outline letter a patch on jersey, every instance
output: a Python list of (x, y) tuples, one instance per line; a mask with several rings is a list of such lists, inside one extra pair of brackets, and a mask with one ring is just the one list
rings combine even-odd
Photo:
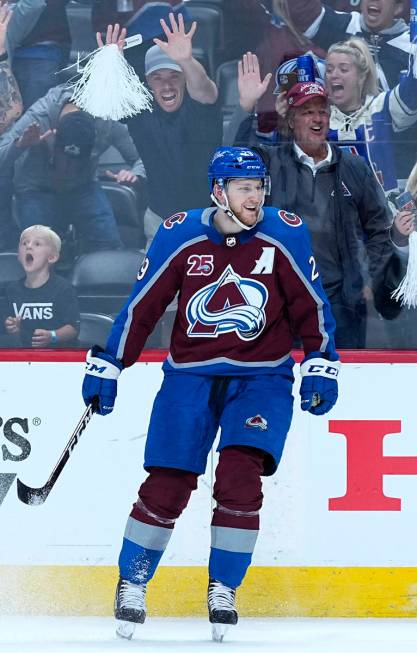
[(186, 314), (189, 325), (187, 332), (188, 337), (217, 337), (225, 333), (235, 332), (243, 340), (250, 340), (256, 338), (262, 331), (266, 322), (266, 318), (264, 309), (268, 298), (268, 289), (256, 280), (240, 277), (229, 264), (217, 281), (207, 285), (196, 292), (190, 299), (186, 308)]
[(271, 274), (273, 270), (273, 266), (275, 253), (275, 247), (262, 247), (262, 253), (259, 259), (256, 259), (256, 264), (254, 268), (251, 272), (251, 274)]

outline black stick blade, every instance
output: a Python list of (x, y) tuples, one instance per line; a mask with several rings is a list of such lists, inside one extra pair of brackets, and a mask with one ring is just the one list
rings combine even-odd
[(18, 498), (24, 503), (28, 505), (40, 505), (44, 503), (52, 488), (53, 484), (48, 483), (41, 488), (31, 488), (26, 485), (17, 478), (17, 490)]

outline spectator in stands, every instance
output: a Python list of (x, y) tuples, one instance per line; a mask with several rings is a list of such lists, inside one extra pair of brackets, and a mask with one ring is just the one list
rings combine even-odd
[(145, 61), (146, 80), (154, 96), (154, 107), (152, 112), (143, 112), (126, 121), (129, 130), (146, 170), (149, 199), (149, 205), (144, 216), (144, 229), (149, 244), (163, 219), (182, 209), (185, 204), (198, 207), (204, 205), (206, 199), (205, 170), (212, 151), (222, 142), (222, 119), (217, 103), (217, 87), (207, 75), (203, 67), (192, 55), (192, 38), (196, 28), (196, 22), (187, 33), (182, 15), (177, 18), (170, 13), (170, 28), (163, 19), (161, 24), (167, 40), (154, 39), (155, 45), (147, 51)]
[[(389, 202), (393, 211), (394, 218), (391, 230), (391, 237), (404, 262), (403, 269), (408, 262), (409, 246), (409, 237), (416, 229), (417, 184), (417, 162), (413, 168), (408, 178), (406, 185), (406, 190), (411, 194), (413, 201), (409, 202), (409, 196), (401, 195), (405, 199), (400, 202), (398, 197), (390, 197), (395, 201)], [(409, 308), (407, 304), (402, 311), (398, 319), (393, 323), (386, 323), (385, 328), (388, 342), (387, 346), (391, 348), (417, 348), (417, 331), (416, 327), (417, 319), (417, 308)], [(407, 202), (407, 208), (403, 209), (399, 208), (405, 201)], [(413, 276), (413, 268), (412, 266), (407, 276), (411, 274)]]
[(18, 0), (13, 3), (13, 15), (7, 31), (7, 49), (10, 57), (13, 61), (13, 70), (19, 85), (23, 100), (25, 110), (38, 99), (46, 94), (48, 90), (57, 84), (56, 73), (66, 64), (69, 54), (71, 39), (66, 10), (69, 0)]
[(361, 0), (361, 12), (337, 13), (330, 7), (317, 0), (280, 0), (297, 30), (312, 40), (322, 48), (327, 51), (333, 43), (342, 41), (351, 36), (356, 35), (366, 40), (375, 61), (381, 90), (387, 90), (394, 87), (399, 82), (401, 70), (407, 70), (410, 47), (409, 26), (403, 18), (399, 18), (403, 10), (403, 0)]
[(82, 249), (86, 251), (121, 248), (122, 244), (111, 206), (97, 179), (98, 157), (111, 145), (117, 149), (128, 164), (134, 168), (118, 176), (123, 183), (136, 183), (137, 174), (144, 176), (144, 171), (135, 147), (126, 127), (116, 122), (97, 119), (80, 110), (70, 101), (72, 89), (63, 84), (50, 90), (47, 95), (36, 102), (0, 139), (0, 167), (16, 163), (16, 193), (18, 217), (22, 229), (40, 222), (53, 226), (62, 235), (69, 224), (74, 224), (82, 237)]
[[(317, 45), (327, 51), (331, 45), (352, 36), (362, 37), (367, 43), (376, 66), (379, 89), (384, 92), (394, 88), (400, 80), (402, 72), (408, 70), (410, 46), (410, 34), (408, 24), (402, 17), (404, 6), (403, 0), (361, 0), (360, 12), (338, 13), (319, 0), (279, 0), (285, 5), (294, 26)], [(400, 178), (407, 178), (415, 159), (415, 152), (417, 141), (417, 127), (413, 127), (394, 138), (396, 142), (395, 153), (397, 170)]]
[[(8, 22), (6, 44), (8, 58), (19, 87), (25, 109), (42, 96), (57, 83), (55, 73), (66, 63), (70, 45), (70, 36), (66, 13), (67, 0), (20, 0), (9, 3), (13, 10), (11, 18)], [(12, 213), (13, 177), (14, 172), (13, 165), (2, 165), (0, 171), (0, 250), (14, 249), (18, 241), (18, 231), (14, 223)], [(19, 97), (17, 90), (13, 90), (15, 97)], [(3, 7), (8, 6), (2, 1)]]
[[(274, 21), (270, 22), (264, 30), (263, 36), (256, 49), (262, 76), (272, 75), (280, 64), (288, 60), (303, 54), (307, 51), (312, 51), (319, 57), (324, 58), (326, 51), (315, 45), (295, 28), (293, 24), (285, 3), (281, 0), (273, 0), (272, 6), (274, 15), (279, 16), (284, 24), (278, 24)], [(264, 135), (268, 135), (275, 129), (276, 123), (274, 87), (273, 79), (258, 103), (258, 131)], [(249, 45), (245, 50), (253, 50)]]
[[(409, 127), (417, 122), (417, 81), (410, 72), (392, 91), (378, 93), (375, 66), (366, 43), (361, 39), (353, 37), (349, 41), (331, 46), (327, 55), (325, 80), (331, 106), (328, 140), (338, 141), (339, 145), (350, 151), (360, 155), (367, 161), (381, 185), (387, 193), (397, 189), (399, 175), (396, 168), (393, 150), (395, 134)], [(242, 84), (244, 95), (240, 105), (248, 112), (252, 111), (264, 91), (258, 69), (249, 61), (248, 54), (244, 62), (247, 67), (245, 71), (240, 67), (240, 81), (245, 74), (245, 80)], [(277, 96), (276, 108), (279, 115), (285, 118), (289, 106), (285, 90)], [(235, 115), (231, 129), (236, 128), (236, 122), (239, 118)], [(238, 142), (244, 140), (240, 135)], [(254, 56), (250, 55), (252, 63)]]
[(53, 230), (43, 225), (34, 225), (24, 230), (19, 239), (18, 258), (25, 272), (25, 277), (18, 281), (10, 282), (6, 287), (7, 316), (5, 323), (6, 332), (11, 334), (20, 346), (38, 348), (67, 346), (74, 346), (78, 335), (80, 318), (75, 290), (68, 281), (52, 272), (52, 267), (60, 258), (61, 240)]
[[(341, 12), (348, 12), (357, 11), (360, 4), (360, 0), (326, 0), (325, 4), (330, 7), (336, 11)], [(401, 17), (408, 21), (410, 16), (410, 0), (402, 0), (402, 10), (398, 17)]]
[(9, 58), (6, 48), (6, 33), (12, 14), (8, 5), (4, 3), (0, 3), (0, 135), (6, 131), (20, 116), (23, 108), (21, 95), (15, 78), (11, 70)]
[[(263, 151), (270, 157), (270, 172), (272, 184), (271, 204), (304, 216), (311, 233), (313, 250), (316, 260), (311, 262), (313, 276), (319, 271), (336, 320), (336, 341), (339, 348), (364, 348), (366, 332), (366, 299), (369, 293), (366, 289), (368, 273), (372, 279), (377, 309), (388, 318), (396, 317), (400, 309), (387, 300), (389, 294), (384, 287), (387, 266), (396, 258), (389, 235), (390, 220), (386, 201), (382, 190), (371, 171), (361, 157), (349, 153), (326, 141), (329, 125), (328, 97), (324, 87), (317, 83), (295, 84), (288, 94), (289, 111), (287, 119), (293, 134), (293, 142), (273, 147), (263, 147)], [(239, 83), (242, 103), (245, 103), (245, 83), (252, 90), (255, 79), (262, 92), (267, 80), (260, 82), (258, 66), (256, 73), (241, 65)], [(390, 290), (395, 288), (395, 280)]]
[[(366, 43), (361, 39), (353, 37), (344, 43), (332, 45), (328, 50), (326, 72), (326, 87), (329, 93), (332, 109), (329, 138), (349, 147), (354, 147), (372, 166), (386, 193), (398, 186), (397, 179), (409, 174), (409, 166), (405, 171), (400, 159), (407, 161), (411, 155), (415, 160), (415, 142), (411, 144), (411, 152), (407, 153), (407, 138), (412, 137), (408, 128), (416, 124), (417, 118), (417, 81), (410, 72), (390, 91), (377, 92), (376, 70)], [(394, 145), (400, 134), (404, 142), (400, 152), (400, 158), (395, 158)]]
[[(12, 15), (9, 6), (2, 2), (0, 6), (0, 119), (0, 135), (6, 131), (20, 116), (23, 109), (21, 95), (17, 83), (10, 66), (10, 60), (6, 48), (6, 32)], [(12, 217), (12, 185), (13, 169), (9, 167), (0, 169), (0, 251), (14, 249), (18, 240), (18, 232)]]

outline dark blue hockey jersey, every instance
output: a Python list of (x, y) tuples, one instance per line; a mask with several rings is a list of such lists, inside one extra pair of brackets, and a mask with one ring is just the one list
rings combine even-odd
[(295, 335), (301, 337), (306, 355), (311, 352), (334, 353), (334, 323), (311, 249), (308, 231), (298, 216), (276, 208), (264, 208), (260, 222), (252, 230), (223, 236), (214, 227), (212, 221), (217, 208), (207, 208), (181, 212), (169, 218), (161, 225), (138, 272), (138, 279), (127, 302), (116, 319), (105, 350), (128, 366), (136, 361), (150, 333), (168, 305), (178, 293), (178, 308), (173, 329), (169, 354), (164, 364), (164, 370), (223, 375), (274, 373), (281, 367), (292, 367), (291, 349)]

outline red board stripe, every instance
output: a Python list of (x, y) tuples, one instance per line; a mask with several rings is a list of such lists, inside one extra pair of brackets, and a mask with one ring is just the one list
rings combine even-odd
[[(0, 349), (0, 362), (85, 362), (86, 350), (52, 350), (40, 349), (36, 350), (30, 349)], [(341, 350), (340, 354), (342, 362), (349, 363), (417, 363), (417, 350)], [(149, 349), (142, 352), (139, 361), (147, 363), (154, 362), (162, 362), (165, 358), (167, 354), (167, 350)], [(294, 350), (293, 356), (297, 363), (302, 360), (304, 355), (301, 350)]]

